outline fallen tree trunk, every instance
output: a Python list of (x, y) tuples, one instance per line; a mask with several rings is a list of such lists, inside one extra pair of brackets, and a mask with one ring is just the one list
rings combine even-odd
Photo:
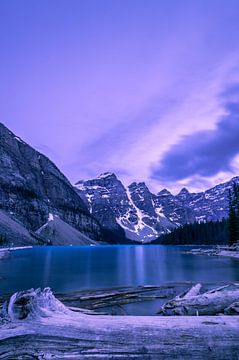
[(4, 311), (5, 323), (2, 323), (0, 330), (0, 360), (27, 359), (54, 359), (127, 360), (144, 360), (179, 359), (185, 360), (206, 358), (212, 360), (238, 359), (239, 335), (238, 337), (239, 317), (168, 317), (92, 316), (72, 312), (57, 300), (48, 289), (42, 292), (33, 290), (16, 294), (11, 299)]
[(76, 291), (71, 293), (63, 294), (56, 294), (56, 297), (67, 306), (84, 308), (92, 310), (96, 310), (104, 308), (107, 313), (111, 314), (111, 308), (116, 307), (118, 308), (125, 305), (132, 303), (136, 303), (156, 300), (157, 299), (165, 299), (164, 301), (171, 298), (175, 297), (178, 292), (184, 290), (188, 287), (188, 283), (175, 283), (170, 284), (166, 284), (159, 286), (149, 286), (151, 285), (132, 287), (126, 287), (107, 289), (93, 290), (84, 290)]
[(193, 286), (188, 290), (184, 291), (183, 293), (176, 296), (175, 299), (175, 300), (179, 300), (183, 298), (184, 299), (191, 298), (189, 297), (195, 296), (199, 294), (202, 287), (202, 285), (201, 284), (197, 284)]
[(239, 302), (234, 302), (236, 303), (231, 304), (229, 307), (224, 310), (224, 314), (229, 315), (239, 315)]
[(239, 289), (229, 290), (224, 290), (229, 286), (223, 286), (217, 289), (206, 292), (202, 294), (198, 294), (201, 288), (200, 284), (193, 286), (184, 296), (177, 296), (173, 299), (169, 301), (164, 304), (158, 314), (170, 316), (175, 315), (193, 316), (202, 315), (216, 315), (224, 313), (224, 310), (230, 307), (231, 305), (239, 300)]

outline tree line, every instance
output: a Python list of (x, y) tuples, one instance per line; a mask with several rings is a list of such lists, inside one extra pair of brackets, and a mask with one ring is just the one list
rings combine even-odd
[(196, 244), (201, 245), (228, 244), (228, 222), (227, 218), (222, 220), (212, 221), (200, 223), (196, 222), (187, 224), (174, 229), (170, 233), (162, 234), (154, 243), (166, 245), (191, 245)]

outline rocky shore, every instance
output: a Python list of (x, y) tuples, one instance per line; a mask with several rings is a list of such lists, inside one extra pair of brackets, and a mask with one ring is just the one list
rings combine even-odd
[(200, 255), (217, 256), (223, 256), (239, 259), (239, 245), (237, 244), (230, 246), (218, 246), (208, 249), (201, 248), (195, 249), (190, 250), (185, 253), (196, 255)]

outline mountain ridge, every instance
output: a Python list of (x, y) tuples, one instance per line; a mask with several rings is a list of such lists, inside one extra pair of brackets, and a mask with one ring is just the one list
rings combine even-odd
[[(228, 191), (232, 186), (234, 182), (239, 183), (239, 177), (237, 176), (224, 183), (218, 184), (211, 188), (197, 193), (189, 191), (185, 186), (175, 196), (167, 189), (163, 189), (156, 194), (152, 193), (144, 182), (133, 182), (127, 186), (124, 186), (114, 173), (107, 172), (100, 175), (94, 179), (84, 181), (83, 179), (75, 184), (80, 196), (85, 198), (91, 208), (91, 212), (106, 229), (114, 227), (116, 222), (125, 232), (125, 234), (129, 239), (144, 242), (150, 242), (162, 234), (170, 231), (175, 227), (189, 223), (197, 222), (221, 220), (228, 217)], [(108, 222), (103, 221), (108, 213)], [(107, 181), (102, 183), (102, 179), (107, 179)], [(112, 187), (114, 187), (114, 191), (112, 193)]]

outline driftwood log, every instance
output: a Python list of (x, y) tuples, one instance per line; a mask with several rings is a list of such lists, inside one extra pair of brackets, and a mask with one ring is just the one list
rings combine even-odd
[(187, 292), (177, 296), (174, 299), (170, 300), (164, 304), (159, 312), (159, 314), (170, 316), (175, 315), (193, 316), (204, 315), (233, 314), (237, 314), (239, 297), (239, 287), (236, 283), (231, 290), (230, 285), (226, 285), (216, 289), (205, 292), (201, 295), (200, 292), (202, 286), (201, 284), (197, 284), (187, 291)]
[[(189, 284), (187, 283), (173, 283), (169, 284), (165, 284), (160, 286), (154, 286), (150, 285), (130, 287), (122, 287), (107, 289), (102, 289), (82, 290), (64, 294), (56, 294), (56, 297), (68, 307), (78, 307), (88, 309), (88, 310), (99, 311), (114, 315), (128, 315), (126, 308), (127, 304), (143, 303), (147, 304), (148, 301), (159, 301), (163, 304), (168, 299), (174, 298), (178, 292), (180, 292), (188, 288)], [(155, 313), (149, 315), (156, 315), (156, 310)]]
[(239, 358), (239, 317), (224, 316), (210, 317), (164, 317), (94, 316), (77, 313), (71, 311), (53, 296), (49, 289), (42, 290), (32, 290), (15, 294), (11, 297), (10, 301), (3, 306), (1, 314), (2, 321), (0, 331), (0, 359), (87, 359), (97, 360), (101, 359), (112, 360), (132, 359), (137, 360), (188, 359), (212, 359), (223, 360), (228, 359), (235, 360)]

